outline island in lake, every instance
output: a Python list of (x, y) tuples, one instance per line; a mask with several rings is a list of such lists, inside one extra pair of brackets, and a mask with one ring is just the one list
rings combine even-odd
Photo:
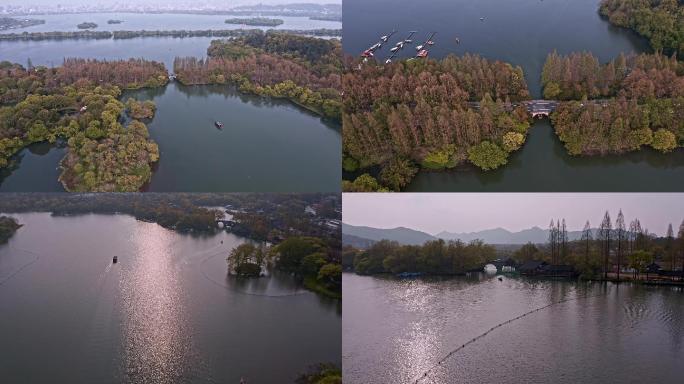
[[(8, 381), (77, 381), (158, 382), (179, 382), (190, 375), (199, 381), (287, 383), (341, 383), (341, 288), (340, 241), (341, 196), (337, 194), (174, 194), (144, 193), (118, 194), (9, 194), (0, 199), (0, 232), (4, 237), (6, 227), (15, 230), (18, 222), (23, 225), (6, 244), (0, 244), (0, 304), (15, 307), (14, 315), (0, 318), (0, 325), (10, 336), (13, 347), (0, 346), (0, 368)], [(61, 369), (74, 358), (92, 362), (79, 371)], [(55, 312), (49, 317), (39, 315), (48, 305), (69, 309)], [(68, 353), (53, 353), (72, 344), (81, 346)], [(37, 360), (42, 362), (41, 370), (26, 370)], [(27, 352), (39, 340), (43, 348)], [(43, 335), (39, 330), (48, 326), (51, 332)], [(239, 273), (234, 273), (226, 259), (234, 264)]]
[(21, 19), (6, 17), (0, 17), (0, 31), (14, 29), (18, 29), (30, 27), (32, 26), (44, 24), (46, 20), (36, 19)]
[(119, 20), (111, 19), (106, 22), (111, 25), (112, 24), (121, 24), (125, 21), (121, 20)]
[(252, 18), (236, 18), (226, 19), (225, 22), (227, 24), (234, 24), (252, 26), (269, 26), (274, 27), (282, 24), (285, 22), (281, 19), (268, 18), (258, 17)]
[(99, 26), (95, 23), (91, 22), (85, 22), (77, 25), (77, 28), (80, 29), (93, 29), (98, 27)]
[[(599, 383), (608, 381), (647, 380), (677, 384), (684, 337), (673, 325), (684, 324), (684, 195), (630, 194), (434, 194), (345, 194), (343, 217), (343, 294), (345, 302), (343, 317), (343, 366), (345, 383), (479, 383), (524, 382)], [(610, 334), (610, 344), (617, 347), (607, 352), (605, 333)], [(552, 370), (539, 369), (543, 366), (554, 366)]]

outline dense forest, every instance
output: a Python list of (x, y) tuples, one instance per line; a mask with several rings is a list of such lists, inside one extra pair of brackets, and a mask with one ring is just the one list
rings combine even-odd
[(182, 84), (235, 84), (240, 91), (269, 97), (286, 98), (328, 118), (339, 120), (340, 112), (340, 98), (341, 45), (339, 41), (313, 38), (275, 32), (265, 33), (258, 31), (239, 38), (228, 40), (214, 40), (210, 45), (207, 59), (198, 59), (193, 57), (177, 58), (174, 63), (174, 71)]
[(151, 178), (150, 165), (159, 160), (159, 151), (156, 143), (150, 140), (146, 125), (134, 119), (126, 128), (120, 123), (125, 107), (118, 99), (122, 89), (163, 86), (168, 80), (163, 64), (137, 59), (110, 62), (80, 59), (65, 59), (63, 65), (57, 68), (33, 67), (26, 69), (18, 65), (5, 62), (0, 63), (0, 100), (10, 105), (0, 108), (0, 167), (7, 166), (12, 155), (31, 143), (62, 140), (67, 143), (67, 154), (61, 163), (62, 170), (60, 180), (67, 191), (137, 191)]
[(312, 237), (290, 237), (273, 248), (276, 268), (293, 274), (303, 281), (304, 285), (309, 289), (331, 297), (341, 298), (342, 280), (342, 271), (339, 248), (331, 248), (329, 244), (321, 239)]
[(551, 116), (555, 131), (571, 155), (618, 153), (637, 150), (646, 145), (662, 152), (669, 152), (684, 144), (684, 64), (675, 58), (656, 54), (651, 55), (645, 54), (619, 57), (603, 65), (591, 53), (575, 53), (563, 57), (554, 52), (547, 57), (542, 76), (545, 97), (551, 99), (584, 101), (562, 102)]
[(684, 58), (684, 3), (677, 0), (602, 0), (600, 8), (600, 14), (608, 18), (611, 24), (621, 27), (631, 29), (648, 39), (653, 49), (668, 54), (678, 54), (680, 58)]
[(250, 18), (234, 18), (226, 19), (225, 22), (227, 24), (232, 24), (254, 26), (273, 26), (271, 27), (279, 26), (285, 22), (281, 19), (270, 18), (260, 17), (254, 17)]
[(644, 146), (649, 146), (659, 151), (667, 153), (684, 144), (684, 96), (674, 99), (653, 99), (643, 104), (638, 104), (635, 99), (629, 100), (622, 98), (599, 103), (582, 103), (577, 101), (561, 103), (551, 117), (556, 133), (571, 155), (621, 153), (640, 149)]
[(660, 274), (666, 276), (684, 278), (681, 271), (684, 271), (684, 220), (676, 233), (670, 223), (665, 236), (660, 237), (648, 231), (637, 218), (628, 222), (621, 210), (613, 221), (609, 213), (605, 212), (598, 228), (592, 228), (589, 221), (585, 223), (580, 240), (568, 241), (565, 220), (550, 221), (548, 243), (537, 245), (528, 243), (515, 252), (512, 257), (519, 263), (535, 260), (542, 260), (554, 265), (569, 265), (579, 272), (583, 278), (619, 280), (627, 275), (636, 280), (648, 271), (655, 274), (653, 263), (658, 263), (656, 268), (667, 272)]
[(0, 216), (0, 244), (3, 244), (7, 242), (21, 226), (15, 218), (4, 216)]
[(592, 54), (587, 52), (573, 53), (564, 57), (554, 52), (549, 54), (544, 65), (542, 75), (542, 84), (544, 88), (544, 95), (545, 99), (566, 100), (597, 99), (615, 97), (624, 97), (630, 99), (636, 99), (641, 102), (652, 98), (674, 98), (684, 96), (684, 62), (679, 62), (675, 56), (669, 57), (658, 54), (620, 55), (615, 59), (601, 66), (598, 59)]
[[(506, 164), (508, 154), (523, 145), (530, 124), (528, 114), (524, 106), (514, 106), (513, 102), (529, 99), (529, 94), (521, 68), (497, 61), (490, 61), (478, 56), (466, 54), (463, 58), (451, 55), (441, 60), (426, 60), (404, 61), (382, 66), (371, 64), (360, 65), (356, 62), (348, 63), (349, 68), (343, 76), (343, 146), (345, 171), (351, 172), (373, 166), (381, 166), (379, 187), (398, 191), (409, 182), (419, 167), (431, 169), (452, 168), (467, 161), (485, 170), (494, 169)], [(363, 179), (342, 184), (346, 191), (363, 190), (373, 183), (371, 175), (362, 175)]]
[(156, 106), (152, 100), (138, 101), (130, 97), (126, 102), (126, 112), (131, 118), (140, 120), (145, 119), (151, 119), (155, 116)]
[(55, 215), (74, 215), (94, 213), (107, 214), (128, 214), (140, 220), (154, 222), (166, 228), (182, 231), (212, 231), (216, 229), (216, 211), (199, 206), (194, 200), (193, 196), (181, 194), (176, 195), (151, 193), (95, 194), (84, 195), (75, 193), (71, 194), (15, 194), (7, 193), (0, 202), (0, 211), (11, 213), (36, 212), (50, 212)]
[[(217, 230), (216, 217), (223, 217), (223, 213), (205, 207), (230, 207), (236, 225), (241, 227), (240, 232), (232, 231), (238, 235), (259, 241), (280, 242), (287, 238), (296, 236), (315, 237), (325, 241), (332, 254), (341, 248), (341, 233), (339, 229), (333, 231), (325, 223), (326, 219), (341, 219), (341, 199), (340, 195), (320, 194), (270, 194), (248, 193), (240, 194), (218, 193), (147, 193), (58, 194), (50, 193), (19, 194), (6, 193), (0, 201), (0, 212), (11, 213), (34, 212), (51, 212), (57, 215), (71, 215), (93, 213), (102, 213), (106, 214), (123, 213), (129, 214), (139, 219), (154, 222), (171, 229), (213, 232)], [(307, 206), (315, 207), (317, 214), (312, 216), (304, 211)], [(248, 222), (242, 222), (243, 217), (248, 218)], [(258, 221), (260, 226), (251, 224)], [(339, 261), (339, 253), (334, 258)]]
[(478, 240), (466, 244), (460, 241), (446, 241), (440, 240), (429, 241), (422, 245), (401, 245), (395, 241), (383, 240), (375, 243), (366, 250), (351, 253), (345, 252), (345, 258), (353, 257), (353, 268), (356, 273), (366, 274), (391, 273), (395, 274), (405, 272), (444, 275), (462, 274), (472, 270), (481, 270), (484, 263), (495, 258), (495, 248)]

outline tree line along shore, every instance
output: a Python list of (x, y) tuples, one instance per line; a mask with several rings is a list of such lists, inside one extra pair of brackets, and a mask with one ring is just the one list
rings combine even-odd
[[(34, 142), (66, 142), (67, 154), (61, 162), (60, 180), (66, 191), (138, 191), (152, 176), (151, 165), (159, 160), (159, 147), (150, 137), (143, 121), (154, 117), (155, 107), (153, 102), (119, 101), (123, 89), (164, 87), (169, 80), (169, 73), (163, 64), (141, 59), (106, 61), (79, 59), (66, 59), (61, 67), (54, 68), (23, 66), (6, 62), (0, 63), (0, 104), (6, 105), (0, 108), (0, 168), (9, 166), (13, 155)], [(271, 32), (254, 31), (245, 37), (227, 41), (213, 41), (208, 51), (210, 57), (206, 60), (191, 58), (177, 58), (175, 67), (178, 81), (185, 85), (206, 84), (234, 84), (241, 91), (267, 97), (286, 98), (326, 118), (337, 120), (340, 114), (339, 73), (342, 63), (336, 54), (342, 50), (339, 41)], [(134, 119), (125, 128), (122, 124), (124, 112)]]
[[(171, 37), (175, 38), (198, 37), (240, 37), (262, 30), (252, 29), (235, 29), (223, 30), (209, 29), (207, 30), (164, 30), (148, 31), (144, 30), (136, 31), (91, 31), (93, 30), (71, 31), (36, 32), (10, 33), (0, 34), (0, 41), (31, 41), (54, 40), (85, 39), (128, 39), (150, 37)], [(282, 29), (276, 31), (283, 33), (308, 36), (341, 37), (342, 33), (341, 29), (328, 29), (294, 30)]]
[[(217, 221), (223, 219), (225, 210), (230, 209), (232, 213), (231, 225), (222, 229), (255, 241), (237, 247), (227, 254), (228, 272), (239, 277), (259, 277), (262, 269), (274, 269), (293, 274), (306, 288), (328, 297), (341, 299), (341, 274), (340, 253), (341, 243), (339, 231), (328, 227), (325, 221), (339, 219), (340, 206), (339, 197), (322, 194), (228, 194), (214, 193), (194, 194), (127, 193), (87, 195), (75, 194), (9, 194), (0, 203), (0, 212), (11, 213), (36, 212), (49, 212), (54, 215), (107, 214), (128, 214), (140, 220), (153, 222), (173, 231), (201, 234), (211, 234), (223, 230), (218, 227)], [(0, 244), (7, 240), (21, 225), (13, 218), (0, 216)], [(305, 207), (316, 206), (316, 215), (307, 213)], [(216, 209), (207, 206), (228, 208)]]
[[(348, 58), (342, 80), (344, 93), (342, 113), (343, 125), (343, 171), (358, 175), (355, 180), (343, 180), (343, 191), (398, 191), (405, 187), (420, 169), (450, 169), (469, 162), (485, 171), (505, 166), (509, 154), (523, 147), (532, 118), (522, 102), (531, 100), (522, 69), (503, 62), (468, 54), (460, 57), (451, 55), (439, 60), (412, 60), (383, 65)], [(574, 53), (563, 57), (554, 52), (547, 56), (542, 75), (543, 94), (546, 98), (557, 102), (556, 109), (549, 114), (555, 131), (570, 155), (583, 156), (626, 153), (648, 147), (666, 153), (684, 146), (684, 65), (674, 56), (668, 57), (661, 54), (622, 55), (603, 66), (591, 53)], [(363, 170), (377, 168), (377, 179)]]
[(502, 249), (476, 240), (466, 243), (459, 240), (432, 240), (420, 245), (403, 245), (393, 241), (385, 240), (374, 242), (364, 249), (347, 246), (343, 247), (342, 264), (344, 269), (361, 275), (392, 274), (400, 276), (437, 275), (461, 275), (472, 272), (483, 272), (485, 265), (490, 264), (497, 266), (497, 272), (521, 274), (536, 277), (562, 277), (589, 280), (631, 281), (649, 283), (684, 284), (684, 220), (676, 233), (670, 223), (665, 236), (658, 236), (648, 231), (637, 218), (627, 222), (621, 210), (613, 221), (607, 211), (598, 227), (592, 228), (588, 220), (578, 239), (569, 240), (565, 220), (552, 220), (549, 227), (549, 238), (546, 244), (527, 243), (512, 250), (509, 245)]

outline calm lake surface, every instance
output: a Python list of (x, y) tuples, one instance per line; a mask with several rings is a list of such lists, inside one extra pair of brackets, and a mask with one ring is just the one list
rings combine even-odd
[[(70, 217), (53, 217), (45, 213), (13, 215), (24, 225), (6, 245), (0, 246), (0, 326), (3, 331), (3, 342), (0, 348), (0, 371), (6, 382), (171, 383), (238, 383), (242, 376), (251, 383), (274, 383), (291, 382), (311, 364), (328, 361), (340, 364), (341, 309), (338, 301), (325, 299), (301, 288), (288, 276), (279, 275), (255, 280), (239, 281), (227, 276), (225, 258), (230, 250), (246, 240), (224, 232), (209, 236), (179, 234), (152, 223), (140, 222), (129, 216), (90, 215)], [(112, 264), (112, 255), (118, 255), (119, 263)]]
[[(343, 45), (346, 52), (356, 55), (374, 43), (383, 35), (395, 30), (400, 31), (392, 37), (392, 44), (404, 38), (411, 29), (419, 31), (413, 38), (416, 43), (402, 51), (400, 57), (409, 57), (415, 54), (414, 46), (432, 31), (438, 32), (430, 56), (437, 58), (450, 54), (476, 53), (488, 58), (506, 61), (523, 68), (532, 97), (541, 97), (541, 71), (547, 55), (555, 49), (562, 54), (580, 51), (590, 51), (603, 62), (611, 60), (621, 53), (649, 52), (648, 43), (630, 31), (613, 27), (598, 15), (598, 0), (512, 0), (508, 1), (492, 0), (473, 1), (463, 0), (434, 0), (401, 4), (388, 0), (344, 0), (344, 18)], [(460, 172), (420, 172), (407, 189), (413, 191), (559, 191), (675, 191), (681, 189), (681, 180), (684, 175), (684, 150), (666, 156), (646, 149), (640, 153), (621, 156), (582, 158), (571, 158), (553, 134), (548, 119), (536, 123), (521, 151), (512, 155), (507, 165), (495, 172), (482, 172), (473, 168)], [(384, 47), (377, 57), (383, 58), (390, 52)]]
[[(150, 191), (242, 191), (246, 192), (261, 191), (290, 192), (338, 191), (340, 187), (341, 147), (341, 131), (338, 125), (326, 123), (318, 117), (287, 101), (269, 100), (255, 96), (240, 94), (228, 87), (216, 86), (184, 86), (174, 83), (163, 89), (135, 91), (124, 94), (124, 98), (153, 99), (157, 106), (157, 114), (148, 126), (151, 137), (160, 145), (160, 160), (149, 187)], [(216, 120), (226, 123), (222, 131), (213, 126)]]
[[(243, 28), (252, 29), (336, 29), (341, 28), (342, 23), (333, 21), (312, 20), (306, 17), (269, 16), (269, 18), (282, 19), (284, 23), (276, 27), (265, 27), (247, 26), (235, 24), (226, 24), (225, 20), (231, 18), (249, 18), (254, 16), (211, 15), (148, 13), (77, 13), (73, 14), (47, 15), (31, 15), (26, 18), (46, 20), (44, 24), (18, 29), (3, 31), (1, 33), (11, 33), (61, 31), (79, 31), (77, 25), (84, 22), (95, 22), (99, 27), (90, 30), (99, 31), (136, 30), (176, 30), (239, 29)], [(107, 20), (122, 20), (122, 24), (108, 24)], [(23, 15), (16, 18), (24, 18)]]
[[(494, 276), (477, 275), (469, 278), (401, 280), (381, 277), (365, 277), (348, 273), (344, 275), (343, 292), (345, 300), (343, 316), (343, 364), (345, 383), (412, 383), (421, 378), (420, 383), (579, 383), (640, 382), (681, 383), (681, 357), (684, 352), (684, 293), (679, 289), (607, 284), (531, 280), (505, 277), (500, 283)], [(448, 356), (453, 351), (499, 324), (544, 306), (550, 306), (497, 328)]]

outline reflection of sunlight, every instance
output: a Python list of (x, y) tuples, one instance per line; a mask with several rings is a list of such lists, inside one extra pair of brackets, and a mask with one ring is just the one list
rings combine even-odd
[(398, 336), (395, 341), (397, 354), (394, 359), (402, 372), (401, 376), (408, 379), (425, 370), (435, 362), (439, 349), (439, 340), (437, 336), (437, 327), (433, 322), (439, 318), (439, 314), (434, 311), (435, 304), (431, 299), (432, 295), (428, 284), (418, 283), (409, 283), (398, 290), (397, 295), (406, 311), (419, 314), (406, 329), (404, 334)]
[(125, 316), (123, 322), (124, 374), (128, 381), (136, 383), (141, 382), (168, 383), (177, 382), (183, 375), (190, 349), (189, 334), (182, 316), (181, 289), (172, 261), (173, 255), (173, 234), (159, 226), (139, 222), (131, 239), (136, 254), (119, 256), (121, 264), (131, 263), (123, 281), (123, 308)]

